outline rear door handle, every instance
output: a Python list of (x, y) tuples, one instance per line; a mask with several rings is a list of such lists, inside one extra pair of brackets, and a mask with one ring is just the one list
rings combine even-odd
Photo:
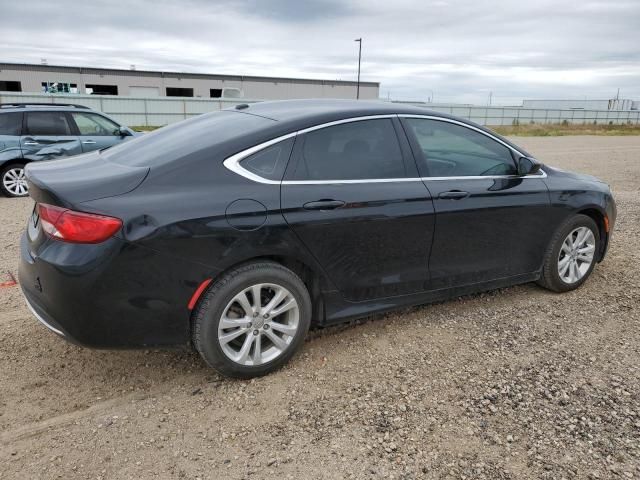
[(319, 200), (317, 201), (308, 202), (303, 205), (304, 210), (330, 210), (339, 208), (345, 205), (345, 201), (335, 200)]
[(22, 144), (26, 145), (31, 146), (39, 145), (39, 143), (34, 141), (26, 141)]
[(439, 198), (444, 199), (453, 199), (455, 200), (465, 198), (469, 196), (469, 192), (456, 190), (452, 190), (452, 191), (443, 192), (439, 194)]
[(84, 144), (96, 144), (96, 141), (90, 140), (86, 140), (81, 142)]

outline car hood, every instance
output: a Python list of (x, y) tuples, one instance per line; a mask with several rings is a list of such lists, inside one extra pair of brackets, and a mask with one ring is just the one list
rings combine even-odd
[(587, 174), (579, 173), (568, 171), (555, 167), (545, 165), (543, 169), (547, 174), (551, 174), (558, 177), (570, 178), (570, 179), (582, 181), (602, 185), (608, 187), (606, 182), (594, 176)]

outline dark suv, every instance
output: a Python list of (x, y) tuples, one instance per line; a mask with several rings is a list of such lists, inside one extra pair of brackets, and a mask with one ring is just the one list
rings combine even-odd
[(28, 195), (28, 187), (24, 173), (24, 166), (30, 162), (71, 156), (112, 146), (133, 135), (133, 131), (101, 113), (96, 112), (83, 105), (60, 104), (13, 103), (0, 105), (0, 190), (5, 196), (20, 197)]

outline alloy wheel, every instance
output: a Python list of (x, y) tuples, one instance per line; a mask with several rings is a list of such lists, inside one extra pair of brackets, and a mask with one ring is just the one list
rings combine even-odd
[(272, 361), (286, 351), (298, 331), (300, 312), (298, 303), (290, 291), (280, 285), (269, 283), (261, 283), (245, 288), (230, 301), (224, 310), (218, 326), (218, 342), (225, 355), (236, 363), (247, 366), (256, 366)]
[(558, 258), (558, 272), (562, 281), (568, 284), (572, 284), (581, 280), (588, 272), (594, 259), (595, 249), (595, 238), (593, 232), (587, 227), (582, 226), (571, 231), (565, 239), (561, 247)]
[(28, 187), (24, 169), (23, 167), (14, 167), (6, 171), (3, 176), (2, 181), (5, 188), (8, 192), (15, 196), (25, 196), (28, 192)]

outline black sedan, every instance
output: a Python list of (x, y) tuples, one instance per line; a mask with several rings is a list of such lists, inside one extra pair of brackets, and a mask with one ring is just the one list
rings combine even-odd
[(208, 364), (226, 375), (245, 378), (265, 374), (285, 363), (301, 345), (308, 329), (392, 309), (532, 281), (558, 293), (578, 288), (607, 253), (617, 211), (609, 186), (598, 179), (541, 165), (521, 148), (475, 123), (418, 108), (378, 102), (334, 101), (287, 101), (244, 105), (191, 119), (106, 150), (68, 159), (29, 165), (26, 170), (30, 195), (37, 202), (21, 242), (20, 282), (28, 304), (37, 318), (55, 333), (84, 346), (106, 348), (194, 346)]

